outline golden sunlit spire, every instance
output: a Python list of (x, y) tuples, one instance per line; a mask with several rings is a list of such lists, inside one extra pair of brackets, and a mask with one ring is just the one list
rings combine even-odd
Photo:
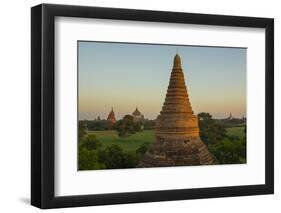
[(156, 140), (145, 154), (139, 164), (140, 167), (171, 166), (201, 165), (210, 164), (214, 164), (214, 159), (206, 146), (201, 140), (199, 134), (198, 120), (196, 115), (193, 113), (186, 88), (183, 71), (181, 67), (181, 59), (178, 53), (174, 58), (173, 68), (171, 74), (165, 100), (159, 116), (157, 117), (155, 130)]
[(181, 59), (178, 53), (177, 53), (174, 58), (174, 62), (173, 67), (175, 69), (181, 69), (182, 68), (181, 65)]

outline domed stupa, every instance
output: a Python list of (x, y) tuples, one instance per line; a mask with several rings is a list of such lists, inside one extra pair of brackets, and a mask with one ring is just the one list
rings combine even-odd
[(142, 115), (140, 111), (139, 112), (138, 108), (137, 106), (135, 110), (132, 114), (132, 115), (134, 119), (135, 122), (143, 121), (144, 119), (144, 115)]
[(186, 86), (183, 72), (181, 64), (181, 58), (177, 53), (174, 58), (173, 68), (171, 74), (165, 100), (161, 111), (156, 121), (156, 134), (155, 132), (156, 139), (149, 149), (144, 155), (138, 167), (150, 167), (173, 166), (203, 165), (214, 164), (215, 162), (214, 158), (209, 151), (206, 145), (201, 140), (199, 134), (198, 120), (197, 117), (192, 110)]

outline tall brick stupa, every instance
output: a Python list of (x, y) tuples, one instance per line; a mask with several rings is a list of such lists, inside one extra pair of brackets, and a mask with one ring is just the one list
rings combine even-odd
[(201, 140), (199, 134), (198, 120), (197, 117), (192, 110), (185, 82), (180, 56), (177, 53), (174, 58), (173, 68), (171, 74), (165, 100), (161, 111), (156, 121), (156, 131), (155, 135), (156, 137), (155, 141), (144, 155), (138, 167), (151, 167), (174, 166), (203, 165), (214, 164), (214, 157), (213, 157), (206, 146)]
[(111, 124), (113, 125), (116, 121), (115, 114), (113, 110), (113, 106), (107, 118), (107, 121)]

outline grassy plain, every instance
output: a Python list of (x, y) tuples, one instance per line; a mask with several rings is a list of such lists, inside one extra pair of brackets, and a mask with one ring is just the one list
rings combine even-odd
[[(117, 132), (113, 130), (109, 130), (111, 131), (89, 131), (88, 134), (94, 134), (101, 143), (102, 143), (103, 147), (106, 147), (115, 144), (119, 145), (121, 148), (128, 152), (134, 152), (144, 143), (151, 143), (155, 140), (154, 131), (155, 130), (146, 130), (142, 132), (138, 132), (135, 134), (133, 134), (128, 137), (119, 137)], [(232, 128), (227, 128), (227, 134), (233, 136), (237, 136), (242, 139), (245, 135), (244, 131), (244, 127), (230, 127)]]
[(233, 136), (238, 136), (241, 140), (245, 135), (244, 128), (246, 127), (232, 127), (230, 128), (226, 128), (227, 132), (227, 134)]
[(151, 143), (153, 142), (155, 137), (154, 134), (154, 130), (147, 130), (142, 132), (138, 132), (127, 137), (119, 137), (117, 132), (113, 130), (109, 130), (111, 131), (89, 131), (88, 134), (94, 134), (104, 147), (116, 144), (118, 145), (126, 151), (131, 152), (135, 152), (138, 147), (144, 143)]

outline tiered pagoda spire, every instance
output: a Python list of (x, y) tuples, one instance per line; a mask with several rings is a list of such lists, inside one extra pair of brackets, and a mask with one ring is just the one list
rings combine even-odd
[(160, 136), (169, 135), (176, 135), (195, 136), (199, 136), (199, 130), (196, 116), (194, 114), (190, 103), (183, 72), (181, 64), (181, 58), (177, 53), (174, 59), (173, 68), (171, 73), (170, 80), (164, 104), (160, 113), (157, 124), (156, 129), (156, 135)]
[(116, 122), (115, 114), (113, 110), (113, 106), (108, 116), (107, 121), (108, 121), (113, 124)]
[(177, 53), (174, 58), (173, 67), (171, 74), (168, 88), (163, 106), (159, 116), (158, 115), (156, 126), (156, 139), (153, 145), (145, 154), (139, 165), (141, 167), (173, 166), (201, 165), (204, 164), (214, 164), (214, 158), (209, 152), (205, 144), (200, 140), (199, 133), (198, 120), (193, 111), (190, 102), (183, 73), (180, 56)]

